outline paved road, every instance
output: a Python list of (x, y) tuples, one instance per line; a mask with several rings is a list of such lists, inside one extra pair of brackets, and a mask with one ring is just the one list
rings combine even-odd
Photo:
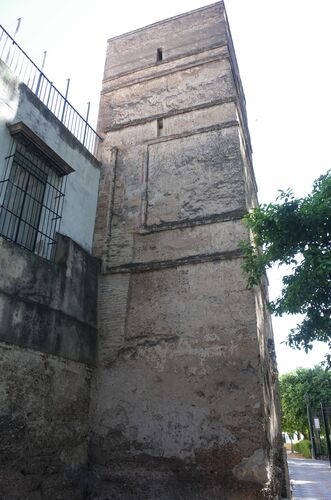
[(331, 500), (331, 468), (329, 462), (325, 461), (300, 458), (288, 458), (288, 462), (291, 482), (293, 490), (293, 496), (294, 500), (300, 499), (311, 500)]

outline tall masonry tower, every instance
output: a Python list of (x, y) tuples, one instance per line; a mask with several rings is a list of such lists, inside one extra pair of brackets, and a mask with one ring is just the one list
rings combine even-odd
[(242, 255), (237, 242), (250, 236), (241, 218), (257, 202), (244, 97), (223, 3), (223, 1), (108, 40), (98, 128), (104, 139), (100, 155), (103, 167), (94, 242), (94, 253), (103, 260), (99, 289), (99, 347), (90, 454), (93, 498), (160, 500), (203, 500), (280, 498), (283, 479), (283, 463), (279, 424), (279, 411), (272, 331), (265, 305), (265, 289), (246, 290), (246, 278), (241, 269)]

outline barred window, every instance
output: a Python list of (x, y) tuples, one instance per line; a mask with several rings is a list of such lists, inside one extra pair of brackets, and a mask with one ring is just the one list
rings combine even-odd
[(52, 259), (54, 255), (56, 240), (56, 234), (59, 230), (60, 226), (65, 190), (66, 176), (58, 170), (57, 166), (31, 143), (14, 142), (14, 153), (7, 157), (3, 179), (0, 182), (0, 235), (45, 258)]

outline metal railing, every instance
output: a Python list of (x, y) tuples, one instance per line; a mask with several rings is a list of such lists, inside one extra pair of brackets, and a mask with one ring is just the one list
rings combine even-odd
[(86, 119), (67, 101), (67, 91), (65, 96), (60, 92), (23, 50), (0, 24), (0, 58), (13, 72), (40, 100), (83, 145), (90, 153), (95, 154), (97, 145), (101, 138), (92, 127), (88, 124), (89, 104)]

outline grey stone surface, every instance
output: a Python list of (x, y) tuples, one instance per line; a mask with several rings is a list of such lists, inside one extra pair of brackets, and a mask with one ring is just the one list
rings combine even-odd
[[(146, 214), (146, 226), (160, 225), (164, 223), (186, 221), (216, 215), (220, 213), (245, 208), (243, 201), (244, 197), (244, 182), (240, 157), (237, 126), (218, 130), (208, 130), (195, 134), (156, 142), (149, 145), (148, 150), (146, 189), (147, 193)], [(209, 180), (213, 179), (212, 186)]]
[(44, 352), (95, 365), (97, 333), (96, 323), (97, 293), (97, 275), (100, 263), (68, 238), (59, 235), (56, 262), (50, 262), (35, 255), (0, 237), (0, 341), (34, 349)]
[(163, 61), (180, 58), (193, 52), (202, 52), (214, 46), (219, 46), (226, 43), (224, 20), (222, 14), (222, 6), (219, 2), (210, 7), (199, 9), (190, 13), (178, 16), (114, 38), (109, 40), (107, 51), (104, 79), (117, 77), (123, 73), (134, 72), (139, 68), (154, 65), (156, 61), (157, 48), (163, 48)]
[[(279, 409), (276, 366), (272, 349), (272, 330), (265, 304), (265, 290), (247, 290), (241, 267), (242, 255), (237, 241), (250, 237), (241, 219), (249, 208), (256, 205), (256, 192), (242, 88), (222, 4), (218, 4), (109, 40), (99, 116), (99, 131), (103, 137), (103, 167), (95, 239), (95, 251), (102, 260), (99, 294), (99, 337), (96, 391), (93, 396), (90, 453), (91, 479), (87, 497), (93, 499), (243, 499), (280, 498), (282, 478), (282, 451), (279, 428)], [(162, 48), (163, 61), (155, 62), (157, 48)], [(116, 147), (116, 155), (107, 156)]]
[(0, 377), (1, 383), (0, 400), (0, 496), (2, 500), (42, 499), (59, 500), (82, 500), (86, 495), (88, 427), (91, 370), (85, 365), (27, 349), (0, 342)]
[[(180, 108), (195, 107), (202, 107), (208, 105), (213, 101), (217, 102), (234, 97), (234, 88), (231, 70), (229, 62), (213, 52), (213, 57), (208, 60), (194, 61), (174, 70), (172, 65), (166, 73), (166, 62), (163, 66), (163, 73), (148, 79), (141, 70), (143, 81), (136, 82), (129, 82), (117, 89), (111, 89), (103, 95), (103, 107), (100, 117), (103, 128), (108, 129), (115, 128), (136, 120), (146, 120), (164, 114), (176, 114)], [(186, 95), (190, 92), (190, 101), (188, 104)], [(178, 88), (178, 77), (182, 84)]]
[(267, 461), (265, 455), (264, 449), (257, 449), (251, 456), (242, 460), (242, 462), (234, 467), (233, 472), (234, 476), (239, 480), (249, 481), (253, 482), (257, 482), (263, 485), (267, 483), (268, 479), (267, 472)]
[(174, 262), (179, 259), (200, 258), (204, 256), (219, 255), (225, 252), (233, 252), (237, 250), (238, 241), (247, 239), (248, 235), (245, 225), (240, 219), (240, 214), (236, 220), (233, 216), (232, 220), (223, 220), (223, 223), (193, 225), (188, 228), (179, 227), (168, 231), (149, 231), (145, 233), (134, 233), (134, 255), (136, 262), (152, 263)]
[(56, 262), (47, 261), (5, 240), (0, 238), (0, 474), (0, 499), (5, 500), (37, 499), (64, 500), (85, 498), (87, 483), (87, 459), (89, 424), (90, 387), (95, 362), (97, 334), (96, 323), (97, 276), (99, 269), (99, 261), (84, 251), (68, 238), (59, 235), (56, 258)]

